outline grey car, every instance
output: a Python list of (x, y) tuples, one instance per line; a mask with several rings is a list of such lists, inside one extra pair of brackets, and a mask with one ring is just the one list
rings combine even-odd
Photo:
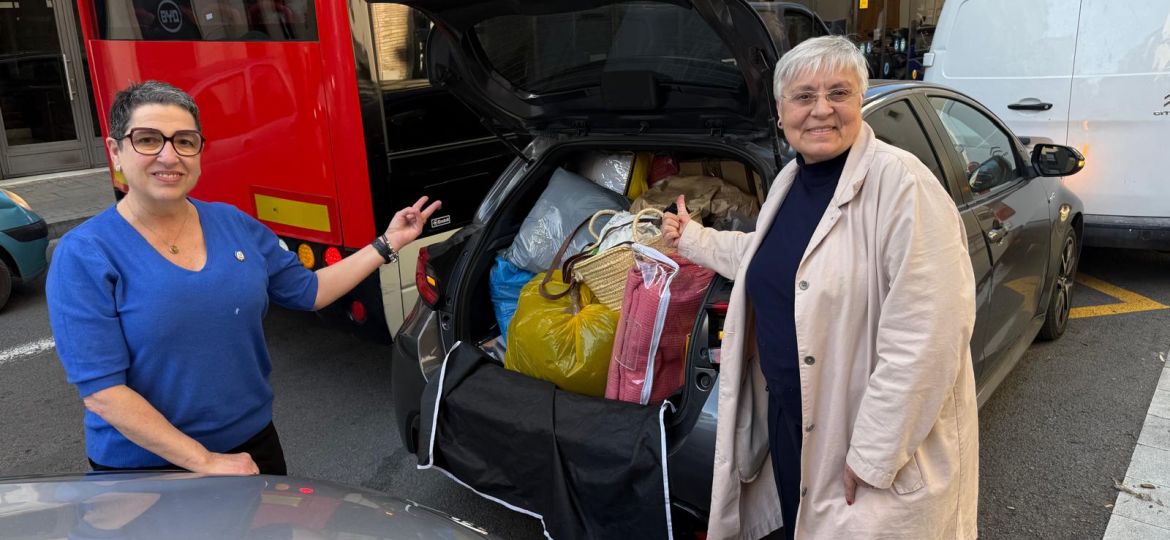
[(57, 538), (280, 539), (307, 538), (332, 539), (366, 538), (370, 539), (437, 538), (468, 540), (494, 538), (483, 529), (429, 508), (371, 491), (329, 482), (277, 476), (221, 477), (185, 473), (94, 473), (86, 475), (30, 477), (0, 479), (0, 537), (31, 540)]
[[(412, 1), (441, 25), (429, 44), (432, 78), (492, 120), (497, 131), (523, 131), (534, 138), (499, 180), (479, 209), (475, 222), (447, 241), (422, 250), (417, 271), (420, 299), (397, 337), (393, 352), (392, 391), (401, 438), (410, 451), (418, 453), (422, 394), (454, 343), (488, 344), (499, 335), (489, 298), (488, 275), (497, 252), (508, 246), (554, 170), (590, 150), (668, 152), (683, 159), (739, 163), (751, 173), (750, 191), (762, 200), (778, 171), (793, 155), (777, 129), (770, 83), (778, 53), (763, 23), (745, 2), (695, 0), (686, 7), (662, 3), (663, 20), (652, 37), (641, 41), (621, 32), (631, 16), (654, 21), (646, 3), (569, 1), (531, 11), (516, 3), (491, 0), (455, 5), (438, 0)], [(946, 88), (914, 82), (872, 81), (864, 101), (864, 115), (878, 138), (914, 153), (936, 174), (962, 214), (977, 285), (978, 312), (972, 347), (981, 405), (1036, 338), (1055, 339), (1066, 330), (1083, 229), (1083, 205), (1060, 179), (1083, 168), (1083, 157), (1070, 147), (1047, 144), (1027, 146), (994, 115), (970, 97)], [(720, 312), (725, 308), (731, 284), (717, 276), (693, 325), (683, 387), (670, 399), (675, 408), (664, 422), (669, 463), (669, 487), (676, 533), (686, 521), (701, 529), (708, 512), (716, 417)], [(588, 28), (590, 38), (545, 54), (543, 34), (525, 31), (528, 23), (562, 37)], [(501, 16), (510, 21), (505, 34), (496, 23)], [(501, 452), (532, 451), (508, 448)]]

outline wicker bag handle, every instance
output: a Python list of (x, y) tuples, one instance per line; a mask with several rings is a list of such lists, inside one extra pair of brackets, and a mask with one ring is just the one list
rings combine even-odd
[[(652, 207), (648, 207), (636, 213), (633, 223), (639, 224), (644, 220), (643, 216), (653, 216), (646, 219), (650, 221), (657, 221), (660, 223), (664, 219), (664, 215), (663, 211)], [(642, 235), (638, 226), (633, 226), (633, 242), (647, 245), (652, 245), (663, 237), (663, 233), (660, 226), (658, 234), (654, 235)]]

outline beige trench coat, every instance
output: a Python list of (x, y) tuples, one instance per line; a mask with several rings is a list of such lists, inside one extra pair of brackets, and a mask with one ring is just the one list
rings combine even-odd
[[(961, 219), (950, 197), (929, 170), (911, 154), (876, 140), (870, 126), (864, 125), (848, 157), (835, 194), (809, 242), (793, 283), (804, 431), (801, 464), (802, 494), (795, 531), (797, 538), (863, 539), (868, 538), (975, 538), (978, 489), (977, 409), (970, 344), (976, 308), (974, 280)], [(718, 397), (718, 423), (708, 538), (760, 538), (783, 525), (768, 447), (765, 384), (760, 370), (752, 309), (745, 290), (747, 268), (764, 235), (716, 231), (692, 222), (683, 230), (679, 253), (736, 281), (725, 323)], [(793, 161), (778, 176), (761, 211), (756, 231), (767, 231), (797, 172)], [(846, 505), (842, 477), (845, 463), (874, 488), (859, 487), (853, 506)]]

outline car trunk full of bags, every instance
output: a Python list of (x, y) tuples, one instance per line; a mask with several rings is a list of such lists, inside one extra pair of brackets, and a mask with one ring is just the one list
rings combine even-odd
[(737, 161), (668, 152), (585, 151), (561, 160), (555, 170), (532, 179), (534, 200), (506, 217), (519, 226), (502, 226), (490, 245), (498, 246), (479, 267), (490, 268), (475, 293), (490, 301), (491, 312), (475, 315), (496, 320), (474, 343), (462, 342), (453, 347), (424, 395), (420, 467), (438, 469), (485, 497), (542, 520), (546, 535), (559, 539), (613, 537), (664, 538), (672, 536), (666, 421), (686, 380), (689, 346), (700, 312), (712, 310), (712, 290), (721, 288), (714, 273), (682, 257), (662, 239), (662, 214), (677, 211), (675, 200), (683, 194), (692, 218), (717, 229), (753, 231), (763, 191), (758, 177)]

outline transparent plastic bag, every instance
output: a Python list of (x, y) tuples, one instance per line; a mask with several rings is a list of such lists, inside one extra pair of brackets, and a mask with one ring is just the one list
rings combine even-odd
[[(560, 389), (588, 396), (600, 397), (605, 394), (610, 361), (619, 314), (599, 303), (585, 285), (571, 285), (575, 290), (557, 300), (550, 300), (541, 295), (540, 288), (544, 275), (540, 274), (528, 283), (521, 292), (518, 306), (509, 328), (504, 367), (510, 370), (553, 383)], [(559, 271), (554, 271), (550, 284), (559, 287), (571, 287), (562, 284)]]
[[(505, 253), (505, 257), (514, 265), (534, 273), (548, 270), (556, 253), (566, 239), (580, 223), (588, 219), (599, 210), (625, 210), (629, 202), (622, 196), (592, 182), (586, 178), (559, 168), (553, 174), (548, 185), (524, 221), (513, 243)], [(576, 254), (592, 240), (587, 234), (579, 234), (573, 241), (566, 252)]]
[(713, 272), (675, 254), (667, 255), (644, 245), (635, 245), (635, 266), (630, 270), (621, 316), (617, 327), (605, 394), (607, 398), (642, 404), (657, 403), (669, 397), (681, 387), (685, 373), (687, 341), (706, 292), (714, 276)]
[(590, 151), (583, 154), (577, 165), (577, 170), (581, 175), (602, 186), (618, 194), (625, 194), (632, 173), (635, 156), (633, 152), (611, 153), (596, 151)]

